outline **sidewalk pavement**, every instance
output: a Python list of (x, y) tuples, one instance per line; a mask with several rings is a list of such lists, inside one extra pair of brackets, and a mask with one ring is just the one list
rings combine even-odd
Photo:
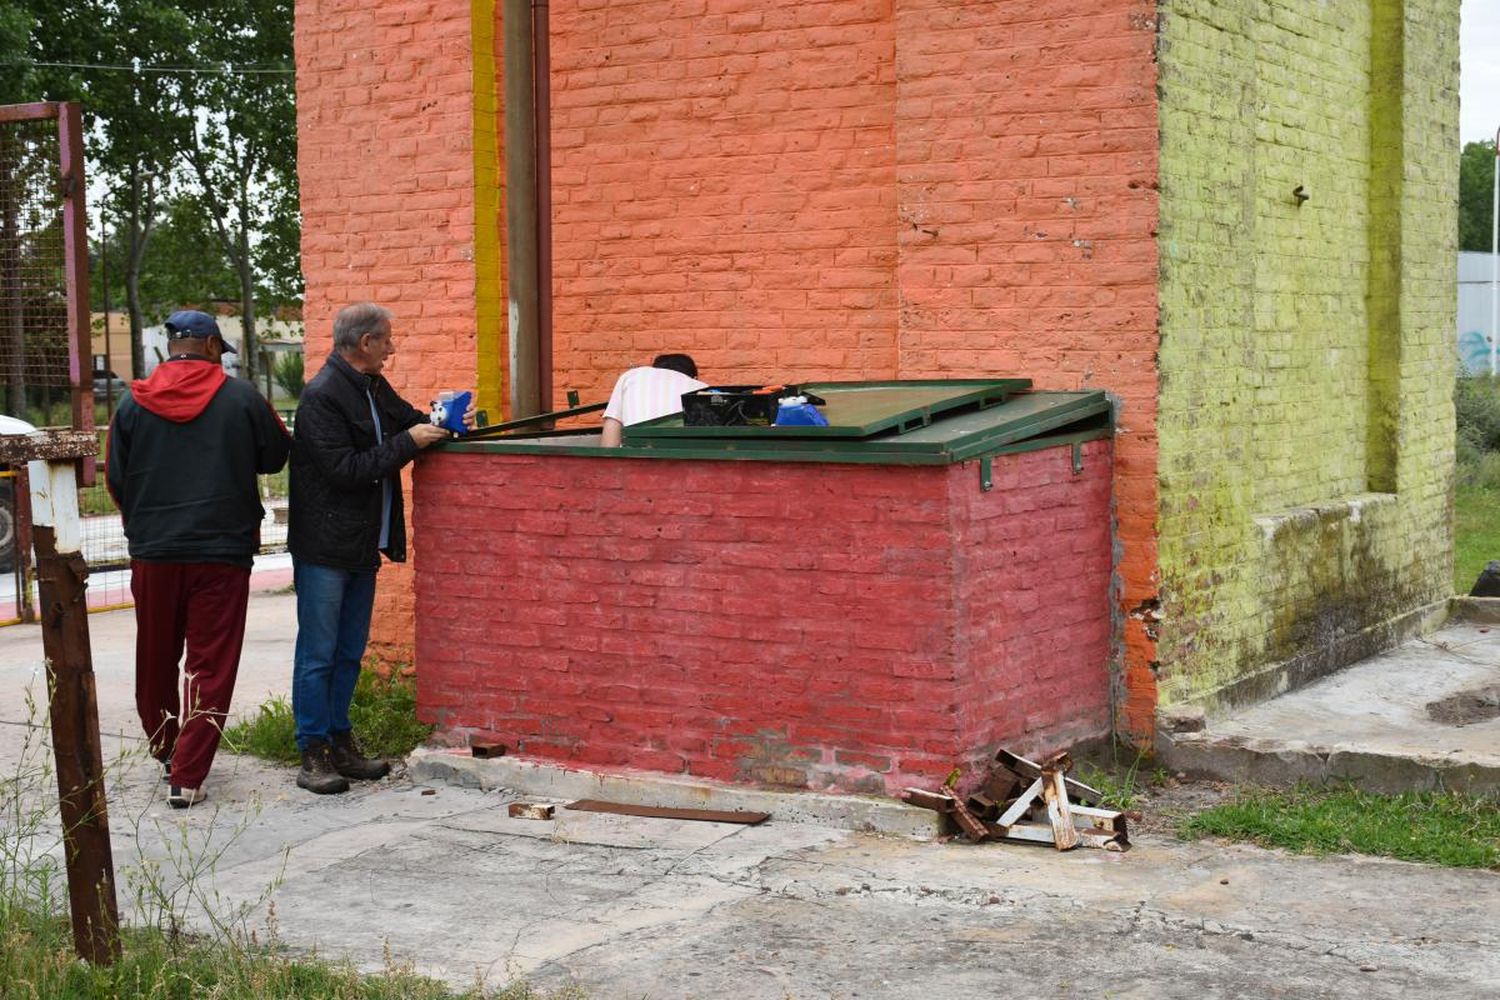
[[(294, 787), (292, 771), (221, 752), (209, 782), (210, 802), (183, 812), (166, 808), (159, 776), (138, 748), (130, 706), (129, 653), (133, 627), (129, 611), (90, 619), (110, 774), (111, 825), (122, 906), (140, 920), (131, 873), (147, 861), (159, 864), (168, 881), (191, 884), (189, 919), (199, 929), (237, 914), (265, 940), (272, 903), (277, 936), (286, 946), (379, 969), (389, 954), (461, 986), (526, 977), (539, 986), (580, 983), (592, 998), (896, 998), (952, 996), (1174, 998), (1257, 997), (1398, 998), (1491, 995), (1500, 977), (1500, 876), (1354, 857), (1300, 858), (1246, 846), (1139, 836), (1126, 854), (1000, 844), (935, 843), (778, 819), (755, 828), (559, 811), (553, 821), (510, 819), (507, 792), (421, 782), (405, 769), (341, 796), (317, 798)], [(236, 709), (250, 711), (267, 692), (286, 692), (293, 616), (290, 596), (254, 596)], [(0, 630), (0, 772), (13, 773), (29, 732), (19, 692), (40, 690), (40, 638), (34, 625)], [(44, 783), (27, 792), (40, 803), (56, 792)]]

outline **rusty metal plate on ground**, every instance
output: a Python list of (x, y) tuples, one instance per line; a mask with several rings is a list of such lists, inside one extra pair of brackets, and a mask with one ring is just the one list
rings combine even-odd
[(584, 799), (567, 804), (565, 809), (627, 815), (695, 821), (756, 825), (768, 819), (770, 814), (761, 812), (709, 810), (703, 809), (658, 807), (609, 802), (600, 800)]

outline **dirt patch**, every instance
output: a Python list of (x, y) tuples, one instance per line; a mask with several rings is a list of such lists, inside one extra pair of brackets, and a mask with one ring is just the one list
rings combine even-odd
[(1441, 723), (1459, 727), (1500, 717), (1500, 685), (1489, 685), (1463, 691), (1438, 701), (1428, 703), (1425, 707), (1429, 718)]
[(1165, 781), (1142, 789), (1131, 808), (1140, 813), (1140, 819), (1129, 824), (1131, 833), (1151, 834), (1174, 837), (1181, 822), (1196, 813), (1216, 806), (1232, 798), (1238, 788), (1233, 783), (1170, 778)]

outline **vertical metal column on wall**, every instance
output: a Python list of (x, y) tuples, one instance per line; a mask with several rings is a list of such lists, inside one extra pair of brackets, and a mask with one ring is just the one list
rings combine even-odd
[(539, 412), (551, 412), (554, 408), (552, 394), (553, 371), (551, 189), (550, 112), (550, 12), (547, 0), (532, 0), (532, 27), (534, 51), (534, 83), (535, 97), (534, 116), (535, 128), (538, 274), (538, 378)]
[(538, 243), (536, 183), (535, 76), (530, 0), (504, 0), (503, 25), (504, 145), (506, 187), (507, 317), (511, 387), (511, 420), (542, 413), (539, 385), (540, 343), (538, 333)]

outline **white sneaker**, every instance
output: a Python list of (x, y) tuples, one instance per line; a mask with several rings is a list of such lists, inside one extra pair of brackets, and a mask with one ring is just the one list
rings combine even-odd
[(193, 788), (171, 785), (167, 798), (168, 804), (174, 808), (186, 808), (206, 800), (208, 796), (205, 790), (201, 788)]

